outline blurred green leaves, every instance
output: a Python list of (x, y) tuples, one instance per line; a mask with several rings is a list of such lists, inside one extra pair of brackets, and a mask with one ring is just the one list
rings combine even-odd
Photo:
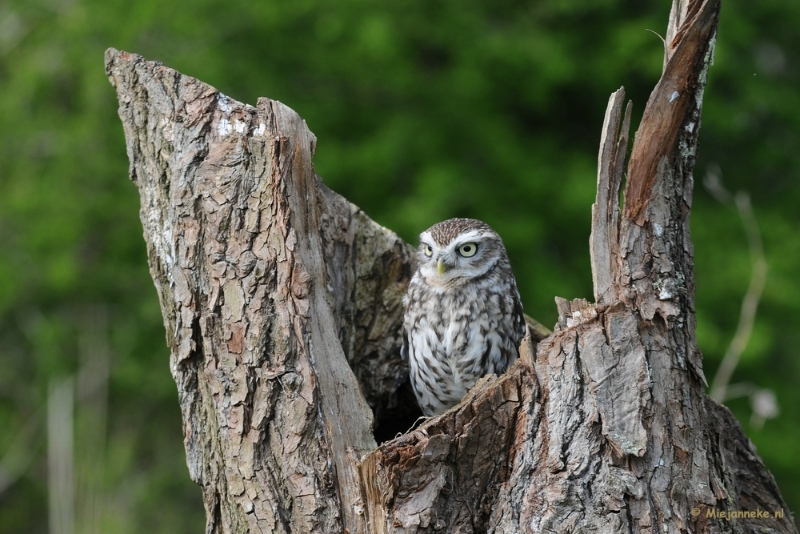
[[(484, 218), (504, 236), (528, 312), (548, 325), (555, 321), (554, 296), (591, 298), (588, 239), (599, 131), (609, 94), (623, 84), (634, 103), (634, 125), (661, 70), (663, 42), (647, 29), (664, 34), (670, 2), (655, 5), (616, 0), (534, 2), (457, 0), (339, 1), (298, 0), (157, 2), (153, 0), (8, 0), (0, 6), (0, 247), (0, 456), (45, 404), (49, 381), (77, 373), (85, 356), (80, 339), (88, 330), (107, 338), (111, 365), (106, 448), (96, 489), (102, 496), (101, 531), (198, 532), (204, 517), (199, 490), (189, 481), (182, 450), (182, 428), (157, 299), (148, 274), (135, 188), (126, 178), (128, 166), (115, 96), (103, 72), (103, 51), (111, 46), (140, 54), (208, 82), (235, 99), (254, 104), (260, 95), (280, 100), (301, 113), (319, 139), (315, 166), (327, 184), (410, 241), (429, 225), (454, 215)], [(706, 94), (696, 176), (698, 185), (708, 165), (717, 164), (730, 191), (748, 191), (761, 229), (770, 270), (753, 337), (733, 378), (775, 390), (782, 413), (760, 429), (749, 427), (750, 409), (745, 400), (730, 403), (794, 509), (800, 509), (800, 465), (793, 450), (800, 439), (800, 360), (796, 351), (800, 343), (800, 188), (800, 4), (786, 0), (760, 2), (724, 1), (715, 61)], [(692, 217), (696, 256), (698, 335), (711, 377), (733, 334), (750, 270), (745, 234), (734, 211), (716, 202), (697, 185)], [(24, 476), (0, 495), (0, 532), (44, 531), (47, 470), (43, 426), (29, 444), (36, 457)], [(98, 334), (93, 321), (97, 309), (105, 310), (108, 327)], [(85, 446), (76, 435), (76, 456)]]

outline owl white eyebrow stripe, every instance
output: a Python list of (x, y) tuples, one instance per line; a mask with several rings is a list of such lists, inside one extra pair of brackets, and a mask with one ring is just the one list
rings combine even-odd
[(486, 232), (479, 230), (473, 230), (462, 235), (458, 236), (457, 240), (453, 241), (458, 245), (464, 244), (478, 240), (485, 236)]

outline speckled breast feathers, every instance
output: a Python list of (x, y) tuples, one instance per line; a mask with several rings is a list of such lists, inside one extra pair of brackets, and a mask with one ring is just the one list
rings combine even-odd
[(411, 382), (422, 411), (428, 416), (439, 414), (460, 401), (468, 390), (485, 374), (504, 372), (518, 357), (518, 348), (525, 331), (525, 322), (516, 285), (502, 240), (490, 226), (475, 219), (451, 219), (435, 225), (421, 234), (417, 268), (404, 301), (404, 354), (409, 360)]

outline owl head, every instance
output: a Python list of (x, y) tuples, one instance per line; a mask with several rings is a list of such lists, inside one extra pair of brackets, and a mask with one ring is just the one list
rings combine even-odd
[(508, 264), (507, 255), (500, 236), (487, 224), (479, 220), (463, 218), (455, 218), (438, 223), (421, 234), (418, 252), (418, 272), (432, 287), (449, 288), (456, 287), (484, 275), (499, 264)]

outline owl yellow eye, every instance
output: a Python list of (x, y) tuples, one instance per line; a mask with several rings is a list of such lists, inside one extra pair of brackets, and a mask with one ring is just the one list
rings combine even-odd
[(469, 257), (474, 256), (477, 251), (477, 247), (476, 243), (467, 243), (458, 247), (458, 253), (463, 257)]
[(431, 246), (427, 244), (424, 244), (423, 247), (424, 254), (428, 257), (431, 257), (433, 254), (433, 250)]

